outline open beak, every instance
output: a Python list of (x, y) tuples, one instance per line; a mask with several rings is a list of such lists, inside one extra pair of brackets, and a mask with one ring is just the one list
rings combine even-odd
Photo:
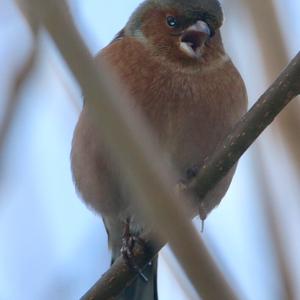
[(180, 41), (180, 48), (184, 53), (193, 58), (200, 58), (201, 54), (201, 50), (206, 41), (208, 40), (211, 34), (211, 31), (207, 23), (203, 22), (205, 21), (198, 20), (196, 23), (186, 29), (181, 36)]

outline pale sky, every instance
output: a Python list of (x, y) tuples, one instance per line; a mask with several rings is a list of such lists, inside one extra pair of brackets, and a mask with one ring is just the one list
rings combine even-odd
[[(108, 267), (110, 261), (105, 231), (100, 218), (84, 206), (75, 192), (71, 177), (69, 157), (72, 135), (78, 114), (78, 109), (74, 103), (81, 103), (80, 92), (48, 38), (44, 36), (40, 42), (42, 51), (37, 66), (23, 91), (21, 102), (0, 162), (0, 300), (79, 299)], [(276, 273), (272, 266), (273, 261), (259, 207), (260, 195), (256, 187), (252, 149), (241, 161), (232, 185), (221, 205), (211, 215), (206, 223), (203, 237), (224, 269), (230, 273), (243, 295), (242, 299), (257, 300), (281, 300)], [(92, 52), (96, 53), (122, 28), (139, 1), (75, 0), (71, 2), (76, 22)], [(30, 48), (30, 36), (24, 22), (10, 0), (0, 0), (0, 116), (9, 90), (9, 83)], [(256, 55), (257, 47), (253, 34), (249, 28), (249, 19), (237, 10), (235, 15), (227, 16), (224, 31), (225, 45), (244, 77), (252, 101), (266, 88), (263, 75), (259, 75), (258, 68), (260, 58)], [(292, 57), (300, 47), (300, 41), (294, 37), (300, 35), (300, 3), (296, 0), (278, 0), (278, 9), (285, 12), (281, 17), (288, 48)], [(189, 299), (176, 282), (175, 276), (170, 269), (170, 252), (165, 250), (160, 262), (159, 277), (159, 293), (162, 300), (168, 299), (185, 300)], [(180, 272), (176, 266), (173, 273)], [(254, 53), (250, 61), (249, 52)], [(280, 149), (273, 149), (279, 155)], [(196, 226), (200, 228), (199, 222), (195, 221)]]

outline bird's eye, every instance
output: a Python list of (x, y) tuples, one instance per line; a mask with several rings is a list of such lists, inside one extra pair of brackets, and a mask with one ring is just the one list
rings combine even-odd
[(171, 28), (176, 28), (178, 26), (178, 22), (176, 18), (173, 16), (168, 16), (167, 18), (167, 22), (168, 26), (173, 27)]

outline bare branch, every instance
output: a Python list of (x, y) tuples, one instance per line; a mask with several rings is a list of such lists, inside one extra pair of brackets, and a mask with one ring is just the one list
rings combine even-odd
[[(289, 62), (289, 53), (286, 41), (287, 36), (284, 34), (282, 25), (279, 14), (282, 12), (276, 10), (276, 3), (272, 0), (250, 0), (242, 0), (251, 17), (251, 23), (255, 32), (258, 44), (260, 46), (263, 63), (262, 68), (268, 80), (272, 81), (282, 68), (284, 66)], [(293, 159), (294, 167), (300, 177), (300, 142), (299, 138), (300, 124), (299, 116), (300, 104), (300, 97), (288, 106), (275, 122), (276, 129), (279, 135), (281, 135), (284, 140), (284, 146), (287, 150)], [(291, 32), (295, 32), (295, 28), (290, 28)]]
[(265, 92), (251, 109), (240, 121), (221, 145), (217, 149), (213, 156), (206, 160), (207, 161), (196, 178), (188, 185), (187, 189), (196, 191), (197, 195), (202, 198), (206, 195), (209, 190), (221, 180), (224, 176), (234, 165), (243, 154), (262, 132), (284, 108), (288, 103), (300, 93), (300, 51), (284, 71), (280, 75), (267, 91)]
[(267, 179), (269, 176), (266, 167), (265, 162), (262, 155), (262, 148), (259, 144), (255, 146), (256, 162), (256, 172), (257, 184), (263, 196), (264, 201), (259, 201), (263, 212), (267, 230), (268, 230), (270, 239), (271, 247), (275, 256), (278, 271), (283, 295), (282, 296), (283, 299), (296, 300), (297, 296), (295, 284), (291, 269), (289, 264), (288, 259), (282, 228), (281, 220), (278, 216), (278, 211), (277, 211), (272, 198), (271, 187), (270, 183)]
[(35, 47), (36, 39), (38, 32), (38, 26), (35, 19), (30, 12), (27, 7), (19, 4), (23, 14), (27, 17), (26, 18), (31, 20), (29, 24), (32, 30), (33, 36), (33, 45), (30, 53), (27, 58), (25, 63), (17, 73), (14, 79), (14, 81), (10, 90), (10, 94), (7, 100), (6, 106), (4, 110), (4, 116), (0, 128), (0, 153), (3, 149), (3, 146), (5, 142), (7, 134), (9, 131), (15, 113), (19, 104), (20, 97), (20, 92), (33, 68), (36, 60), (37, 54), (37, 48)]
[[(130, 285), (133, 280), (137, 277), (137, 273), (130, 268), (121, 255), (115, 262), (111, 267), (80, 300), (112, 300), (116, 298), (126, 286)], [(159, 251), (163, 244), (157, 245), (154, 247), (147, 246), (144, 248), (137, 244), (134, 249), (133, 253), (134, 255), (133, 259), (142, 270), (152, 259)], [(150, 240), (148, 236), (142, 236), (143, 240), (146, 241), (146, 246), (151, 244)]]
[[(220, 146), (216, 154), (210, 159), (209, 159), (197, 178), (190, 183), (187, 187), (188, 190), (196, 190), (202, 198), (226, 173), (238, 160), (259, 135), (273, 120), (288, 103), (295, 97), (300, 94), (300, 51), (289, 65), (279, 77), (261, 97), (254, 106), (235, 127), (232, 132)], [(117, 290), (121, 291), (134, 277), (122, 258), (119, 258), (115, 263), (110, 270), (105, 273), (86, 295), (82, 297), (82, 300), (104, 300), (106, 295), (116, 295)], [(139, 251), (135, 256), (141, 267), (149, 261), (149, 254)], [(152, 257), (156, 254), (152, 252)], [(123, 286), (120, 288), (121, 281)], [(107, 285), (108, 281), (111, 284)]]
[(7, 100), (6, 106), (4, 110), (4, 116), (1, 123), (0, 130), (0, 152), (2, 151), (8, 133), (12, 123), (16, 111), (19, 104), (20, 97), (20, 92), (31, 71), (33, 68), (36, 58), (36, 48), (34, 47), (28, 57), (27, 60), (20, 70), (17, 73), (12, 86), (9, 97)]

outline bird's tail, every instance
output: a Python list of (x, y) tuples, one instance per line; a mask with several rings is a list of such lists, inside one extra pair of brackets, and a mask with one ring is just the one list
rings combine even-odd
[[(142, 271), (144, 278), (140, 274), (130, 285), (125, 288), (121, 294), (116, 300), (158, 300), (157, 291), (157, 266), (158, 260), (157, 256), (152, 260), (151, 264), (148, 264)], [(119, 249), (117, 253), (113, 253), (112, 257), (116, 257), (114, 254), (119, 255)], [(115, 260), (112, 258), (112, 262)]]

